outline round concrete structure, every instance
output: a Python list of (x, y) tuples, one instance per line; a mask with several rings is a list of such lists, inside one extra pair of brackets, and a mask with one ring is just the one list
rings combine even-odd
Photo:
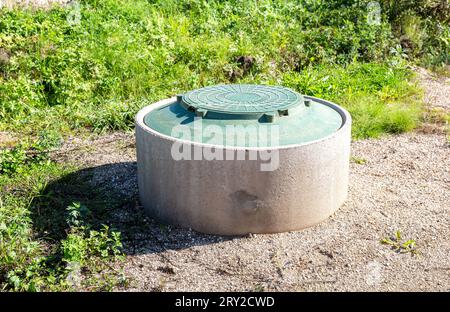
[[(175, 97), (163, 100), (142, 109), (136, 116), (136, 139), (139, 193), (141, 202), (145, 210), (153, 217), (163, 222), (191, 228), (204, 233), (227, 235), (240, 235), (250, 233), (271, 233), (297, 230), (311, 226), (325, 219), (340, 207), (347, 198), (351, 131), (351, 118), (347, 111), (335, 104), (314, 97), (304, 96), (305, 101), (332, 108), (340, 117), (342, 121), (337, 130), (319, 139), (300, 143), (269, 147), (229, 146), (201, 143), (177, 138), (157, 131), (146, 123), (146, 119), (149, 114), (176, 104), (181, 100)], [(195, 158), (195, 151), (205, 151), (205, 157), (198, 160), (174, 159), (173, 152), (176, 144), (192, 147), (191, 155)], [(262, 170), (268, 158), (264, 158), (262, 153), (278, 155), (278, 163), (275, 170)], [(229, 160), (211, 159), (211, 150)], [(239, 155), (245, 155), (245, 160), (237, 160)], [(256, 160), (250, 155), (257, 152)]]

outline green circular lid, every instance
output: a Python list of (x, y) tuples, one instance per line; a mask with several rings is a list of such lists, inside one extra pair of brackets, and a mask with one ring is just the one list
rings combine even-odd
[(231, 114), (253, 116), (258, 116), (265, 114), (269, 116), (282, 115), (288, 114), (288, 109), (293, 108), (303, 103), (303, 96), (295, 92), (288, 88), (277, 86), (256, 85), (246, 84), (230, 84), (228, 85), (218, 85), (205, 87), (188, 92), (178, 97), (178, 101), (189, 110), (193, 112), (197, 112), (197, 115), (203, 116), (210, 112), (225, 114)]
[[(144, 117), (144, 122), (147, 126), (160, 133), (179, 139), (222, 146), (258, 147), (271, 146), (283, 146), (314, 141), (325, 137), (337, 131), (343, 124), (344, 120), (339, 108), (335, 105), (324, 100), (304, 96), (290, 89), (283, 87), (245, 84), (247, 85), (220, 85), (202, 88), (177, 96), (177, 100), (157, 107), (148, 112)], [(275, 138), (265, 134), (276, 134)]]

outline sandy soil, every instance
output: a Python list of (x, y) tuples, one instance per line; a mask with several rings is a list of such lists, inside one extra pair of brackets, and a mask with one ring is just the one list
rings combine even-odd
[[(116, 221), (133, 230), (127, 233), (125, 244), (127, 255), (125, 270), (131, 281), (127, 290), (152, 291), (184, 290), (189, 291), (242, 291), (260, 290), (315, 291), (450, 291), (450, 222), (450, 145), (445, 134), (414, 133), (353, 142), (349, 194), (347, 203), (325, 222), (303, 231), (268, 235), (251, 235), (244, 237), (223, 237), (199, 234), (191, 230), (159, 225), (156, 221), (144, 219), (140, 205), (131, 204), (116, 213)], [(109, 183), (112, 190), (129, 198), (131, 203), (136, 203), (136, 170), (133, 134), (116, 133), (111, 135), (86, 139), (76, 138), (69, 140), (55, 158), (65, 162), (74, 162), (85, 167), (94, 167), (93, 185)], [(447, 108), (450, 95), (447, 83), (428, 77), (422, 78), (427, 104)], [(400, 253), (380, 243), (380, 239), (391, 237), (397, 229), (402, 232), (403, 240), (412, 239), (416, 241), (418, 254)], [(143, 220), (146, 226), (133, 226)]]

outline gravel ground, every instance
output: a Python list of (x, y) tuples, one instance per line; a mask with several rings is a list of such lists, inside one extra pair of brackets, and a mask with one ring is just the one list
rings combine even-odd
[(415, 69), (416, 74), (417, 73), (420, 83), (424, 90), (425, 94), (425, 103), (429, 106), (434, 107), (438, 107), (442, 108), (446, 110), (450, 110), (450, 78), (446, 77), (437, 77), (425, 69), (420, 67)]
[[(94, 186), (109, 184), (111, 190), (129, 198), (131, 203), (115, 214), (115, 223), (128, 231), (125, 236), (126, 261), (125, 270), (131, 281), (127, 290), (146, 291), (250, 291), (254, 290), (301, 291), (450, 291), (450, 222), (450, 145), (444, 133), (414, 133), (353, 142), (349, 194), (347, 203), (325, 222), (303, 231), (268, 235), (250, 235), (243, 237), (225, 237), (200, 234), (190, 230), (160, 225), (155, 220), (146, 220), (136, 199), (137, 192), (134, 135), (121, 133), (98, 137), (70, 139), (54, 157), (62, 162), (74, 162), (85, 167), (92, 167), (94, 171), (92, 182)], [(426, 103), (447, 109), (450, 96), (447, 82), (422, 76), (421, 82), (426, 89)], [(402, 241), (412, 239), (416, 241), (418, 254), (400, 253), (380, 243), (381, 239), (393, 236), (398, 229), (403, 235)]]
[[(150, 219), (147, 227), (135, 227), (125, 244), (128, 255), (124, 270), (131, 280), (128, 290), (153, 291), (185, 290), (190, 291), (284, 290), (289, 291), (363, 291), (368, 290), (411, 291), (449, 291), (450, 257), (449, 229), (450, 191), (450, 147), (444, 135), (411, 133), (377, 140), (363, 140), (352, 143), (352, 155), (349, 196), (347, 203), (325, 222), (303, 231), (268, 235), (251, 235), (244, 237), (223, 237), (200, 234), (190, 230), (163, 226)], [(72, 161), (94, 167), (93, 185), (109, 182), (118, 193), (136, 196), (136, 190), (133, 135), (116, 133), (112, 136), (100, 137), (89, 140), (76, 139), (69, 143), (58, 158), (63, 161)], [(401, 230), (404, 240), (411, 239), (416, 241), (419, 254), (399, 253), (380, 243), (380, 239), (392, 236), (396, 230)], [(137, 223), (137, 218), (142, 218), (139, 205), (133, 209), (125, 208), (117, 213), (117, 217), (124, 226)]]

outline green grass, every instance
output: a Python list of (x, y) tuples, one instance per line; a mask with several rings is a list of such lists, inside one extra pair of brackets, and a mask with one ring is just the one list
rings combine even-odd
[[(100, 190), (94, 192), (86, 180), (80, 177), (68, 179), (78, 169), (71, 166), (58, 164), (48, 158), (54, 137), (46, 133), (38, 140), (0, 151), (0, 289), (32, 291), (45, 290), (75, 290), (79, 289), (100, 290), (108, 290), (124, 281), (119, 270), (111, 266), (121, 260), (121, 244), (120, 233), (109, 229), (104, 223), (106, 212), (99, 213), (107, 207), (117, 205), (121, 201), (110, 196), (106, 199)], [(61, 194), (55, 192), (62, 184), (67, 192)], [(89, 208), (78, 201), (89, 203)], [(97, 219), (90, 218), (93, 213)]]
[(412, 73), (401, 67), (393, 67), (393, 65), (368, 63), (368, 64), (352, 63), (345, 67), (329, 66), (323, 66), (293, 74), (289, 73), (283, 76), (283, 81), (285, 85), (292, 87), (303, 93), (331, 100), (347, 108), (352, 116), (353, 121), (352, 130), (354, 138), (377, 137), (384, 133), (399, 133), (411, 130), (417, 126), (421, 115), (421, 93), (413, 83), (409, 82)]
[[(264, 1), (257, 6), (252, 2), (233, 1), (229, 2), (188, 0), (184, 1), (160, 1), (92, 0), (82, 2), (79, 11), (80, 23), (74, 25), (70, 17), (78, 14), (74, 8), (55, 8), (50, 11), (0, 11), (0, 129), (32, 134), (39, 130), (51, 128), (65, 132), (87, 129), (99, 132), (111, 130), (126, 130), (132, 128), (134, 116), (138, 109), (154, 101), (205, 85), (234, 82), (245, 82), (288, 85), (299, 91), (332, 100), (348, 108), (354, 117), (354, 133), (356, 138), (377, 136), (383, 133), (396, 133), (409, 130), (416, 125), (418, 110), (412, 95), (414, 87), (408, 84), (408, 75), (404, 67), (405, 63), (387, 17), (383, 18), (381, 25), (368, 25), (364, 0), (359, 6), (351, 5), (355, 0), (343, 5), (324, 1)], [(238, 62), (239, 56), (251, 56), (252, 61), (244, 66)]]

